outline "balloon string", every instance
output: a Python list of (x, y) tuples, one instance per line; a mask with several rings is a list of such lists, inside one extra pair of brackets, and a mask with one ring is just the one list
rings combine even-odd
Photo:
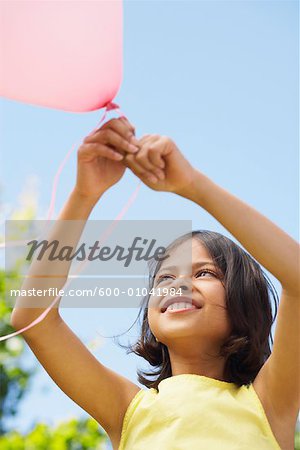
[[(54, 178), (51, 198), (50, 205), (47, 217), (47, 221), (50, 221), (54, 210), (57, 188), (59, 179), (62, 171), (73, 151), (75, 147), (75, 144), (68, 152), (60, 165)], [(49, 312), (58, 301), (60, 299), (60, 295), (55, 297), (55, 298), (45, 311), (32, 322), (25, 327), (17, 331), (4, 336), (0, 336), (0, 342), (18, 335), (26, 331), (39, 323), (46, 317)], [(135, 190), (130, 197), (125, 205), (120, 212), (115, 218), (113, 222), (108, 231), (112, 232), (116, 225), (121, 220), (135, 200), (141, 187), (141, 181)], [(92, 134), (96, 131), (103, 122), (107, 116), (107, 112), (111, 110), (116, 110), (121, 115), (120, 109), (118, 105), (114, 103), (108, 103), (106, 107), (105, 111), (97, 126), (91, 133)], [(66, 288), (69, 284), (70, 280), (62, 287)], [(84, 263), (82, 269), (77, 272), (78, 274), (82, 271), (85, 264)], [(0, 248), (3, 247), (1, 244)]]
[[(58, 185), (61, 174), (64, 168), (70, 157), (77, 145), (75, 143), (67, 153), (63, 160), (60, 164), (58, 169), (54, 177), (52, 188), (50, 204), (49, 207), (46, 220), (50, 221), (54, 211), (57, 192)], [(116, 110), (120, 116), (123, 115), (121, 111), (119, 106), (115, 103), (109, 102), (106, 106), (103, 114), (96, 127), (91, 131), (90, 135), (94, 134), (99, 128), (106, 118), (109, 111)], [(0, 243), (0, 249), (8, 247), (15, 247), (23, 245), (27, 243), (27, 241), (13, 241), (9, 242)]]
[[(47, 220), (50, 220), (52, 216), (54, 209), (58, 183), (61, 173), (69, 158), (73, 152), (77, 145), (73, 145), (73, 146), (69, 151), (61, 163), (55, 175), (53, 185), (51, 198), (50, 205), (47, 217)], [(106, 119), (108, 111), (115, 110), (120, 110), (119, 106), (116, 104), (111, 102), (106, 105), (104, 113), (102, 117), (98, 123), (96, 127), (90, 134), (90, 135), (96, 132), (104, 121)]]
[[(52, 191), (50, 204), (48, 213), (47, 217), (47, 221), (51, 219), (54, 210), (57, 191), (58, 184), (61, 173), (66, 164), (70, 157), (76, 147), (76, 145), (72, 145), (74, 146), (70, 149), (61, 163), (54, 178)], [(106, 105), (104, 113), (97, 125), (95, 129), (89, 134), (91, 134), (95, 133), (99, 128), (102, 123), (103, 123), (107, 116), (108, 111), (115, 110), (119, 110), (119, 106), (116, 104), (111, 102)]]
[(67, 153), (65, 157), (61, 163), (54, 177), (50, 204), (46, 220), (48, 221), (51, 220), (52, 215), (54, 210), (57, 191), (58, 184), (61, 173), (69, 158), (73, 152), (76, 146), (76, 144), (75, 143)]
[[(58, 301), (60, 299), (60, 295), (57, 295), (48, 308), (39, 316), (32, 322), (30, 324), (19, 330), (10, 334), (0, 337), (0, 342), (18, 335), (24, 332), (33, 327), (39, 323), (47, 316), (49, 312), (54, 306)], [(116, 225), (118, 221), (120, 221), (135, 200), (139, 191), (141, 187), (141, 181), (135, 190), (121, 211), (116, 217), (113, 222), (108, 231), (112, 232)], [(69, 279), (65, 285), (60, 289), (65, 288), (70, 284), (71, 280)], [(83, 269), (83, 268), (77, 272), (78, 275)], [(87, 264), (86, 260), (83, 266)]]

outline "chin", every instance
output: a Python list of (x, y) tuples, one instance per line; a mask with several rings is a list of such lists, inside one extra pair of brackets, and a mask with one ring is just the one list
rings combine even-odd
[(177, 338), (182, 338), (195, 339), (196, 336), (199, 339), (201, 339), (201, 336), (199, 336), (199, 325), (198, 327), (194, 329), (187, 322), (186, 324), (182, 323), (176, 323), (178, 324), (172, 323), (174, 324), (169, 324), (164, 326), (160, 328), (158, 333), (156, 334), (161, 337), (161, 342), (163, 342), (172, 339), (170, 340)]

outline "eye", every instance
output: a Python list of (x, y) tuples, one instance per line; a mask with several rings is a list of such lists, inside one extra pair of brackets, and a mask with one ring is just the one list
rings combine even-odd
[(205, 274), (209, 274), (213, 276), (217, 276), (216, 275), (214, 272), (207, 269), (203, 269), (200, 271), (195, 275), (197, 279), (198, 278), (202, 276), (201, 275), (204, 273)]
[(168, 279), (173, 279), (175, 278), (171, 275), (165, 274), (163, 275), (162, 275), (157, 279), (156, 284), (158, 284), (163, 281), (166, 281)]

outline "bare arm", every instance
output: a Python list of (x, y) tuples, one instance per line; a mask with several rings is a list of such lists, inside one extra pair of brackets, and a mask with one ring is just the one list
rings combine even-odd
[(195, 171), (194, 182), (186, 196), (202, 207), (214, 217), (246, 248), (248, 252), (279, 280), (284, 290), (293, 293), (299, 293), (300, 289), (299, 268), (299, 244), (272, 222), (253, 208), (242, 201), (219, 186), (199, 171)]
[[(102, 365), (89, 351), (61, 318), (58, 308), (53, 308), (42, 322), (23, 333), (24, 338), (38, 359), (55, 383), (72, 399), (100, 423), (109, 434), (112, 440), (117, 441), (121, 429), (123, 417), (129, 403), (139, 388), (133, 383)], [(125, 168), (123, 164), (113, 159), (111, 147), (116, 138), (114, 133), (110, 138), (105, 127), (106, 133), (99, 132), (92, 136), (87, 138), (78, 153), (78, 169), (76, 185), (61, 213), (51, 233), (51, 239), (66, 239), (66, 234), (63, 225), (64, 221), (72, 221), (72, 226), (68, 230), (68, 242), (75, 248), (85, 224), (94, 206), (109, 187), (117, 182), (123, 175)], [(20, 298), (12, 314), (12, 325), (17, 329), (21, 329), (43, 312), (44, 308), (24, 308)], [(26, 279), (25, 285), (26, 289), (34, 287), (37, 275), (47, 273), (47, 261), (33, 262), (30, 272), (31, 277)], [(51, 274), (62, 273), (64, 278), (60, 281), (54, 282), (63, 284), (68, 274), (70, 262), (60, 261), (48, 267)], [(116, 131), (123, 135), (129, 131), (122, 121), (113, 122)], [(52, 288), (54, 279), (50, 277), (50, 281), (44, 280), (45, 286), (49, 283)], [(48, 298), (49, 305), (54, 298)]]
[[(126, 155), (126, 163), (141, 179), (147, 185), (154, 190), (173, 192), (194, 202), (203, 208), (214, 217), (237, 239), (253, 257), (276, 277), (282, 285), (282, 291), (272, 354), (262, 368), (259, 374), (260, 383), (277, 417), (296, 417), (298, 412), (300, 400), (300, 357), (299, 353), (300, 333), (299, 329), (300, 307), (300, 290), (299, 247), (298, 243), (268, 219), (253, 208), (219, 186), (191, 165), (185, 158), (172, 140), (163, 136), (147, 135), (140, 140), (140, 152), (136, 155)], [(160, 167), (163, 172), (163, 178), (156, 176), (154, 180), (146, 176), (146, 170), (152, 170), (153, 166)]]
[(300, 359), (299, 350), (300, 334), (299, 330), (300, 308), (300, 292), (299, 247), (298, 243), (263, 215), (236, 197), (214, 183), (200, 172), (196, 171), (193, 184), (186, 196), (204, 208), (220, 222), (253, 256), (260, 263), (279, 280), (282, 286), (282, 291), (274, 340), (273, 352), (259, 373), (258, 378), (268, 392), (268, 397), (273, 409), (278, 417), (291, 416), (291, 411), (296, 419), (300, 404)]
[[(61, 247), (66, 240), (68, 244), (75, 248), (79, 240), (85, 224), (96, 202), (97, 201), (82, 196), (74, 190), (70, 196), (58, 218), (47, 237), (48, 241), (57, 240)], [(71, 261), (64, 260), (60, 261), (50, 262), (45, 254), (41, 261), (34, 260), (22, 286), (22, 289), (30, 290), (39, 281), (39, 288), (43, 289), (54, 288), (61, 289), (64, 285), (67, 279)], [(19, 297), (12, 314), (12, 322), (15, 327), (18, 324), (28, 324), (38, 317), (54, 299), (53, 295), (43, 299), (43, 308), (39, 308), (31, 307), (30, 303), (26, 297)], [(32, 331), (35, 335), (36, 330), (54, 317), (55, 319), (59, 313), (58, 309), (60, 301), (58, 301), (55, 307), (51, 309), (44, 320), (33, 328)], [(29, 329), (27, 335), (31, 334)], [(60, 274), (59, 278), (55, 275)]]

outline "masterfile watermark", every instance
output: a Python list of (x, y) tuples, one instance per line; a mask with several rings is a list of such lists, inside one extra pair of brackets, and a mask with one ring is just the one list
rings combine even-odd
[[(145, 296), (154, 295), (149, 289), (149, 267), (165, 264), (169, 257), (168, 248), (172, 242), (182, 235), (191, 234), (191, 221), (183, 220), (151, 221), (108, 221), (90, 220), (86, 222), (78, 220), (56, 221), (7, 221), (5, 238), (10, 244), (7, 248), (5, 255), (6, 284), (5, 295), (6, 301), (13, 306), (17, 303), (23, 307), (48, 307), (55, 297), (60, 297), (60, 307), (106, 307), (138, 307)], [(173, 295), (173, 291), (167, 292), (161, 291), (159, 295)], [(186, 256), (191, 263), (191, 251)], [(13, 240), (17, 241), (17, 245), (13, 245)]]
[[(58, 239), (52, 241), (42, 240), (43, 241), (33, 240), (27, 243), (30, 249), (26, 257), (26, 261), (31, 261), (35, 255), (38, 261), (45, 257), (50, 261), (60, 260), (61, 261), (70, 261), (74, 260), (81, 261), (93, 261), (97, 260), (108, 261), (114, 258), (118, 261), (124, 261), (124, 267), (128, 267), (134, 257), (136, 261), (149, 261), (154, 259), (156, 261), (162, 261), (168, 258), (165, 247), (161, 246), (155, 248), (157, 240), (155, 239), (148, 240), (141, 237), (135, 237), (131, 246), (126, 248), (119, 245), (112, 249), (108, 246), (101, 246), (99, 240), (95, 241), (90, 247), (87, 243), (83, 243), (78, 247), (74, 247), (67, 245), (62, 245)], [(141, 241), (139, 246), (139, 241)], [(47, 254), (49, 249), (49, 254)]]

